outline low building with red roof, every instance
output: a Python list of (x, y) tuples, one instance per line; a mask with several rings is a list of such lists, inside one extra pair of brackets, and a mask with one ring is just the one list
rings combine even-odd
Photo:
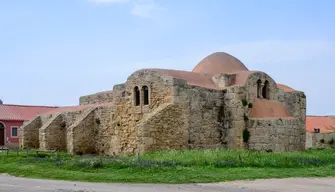
[(58, 107), (42, 106), (17, 105), (9, 104), (3, 104), (1, 100), (0, 103), (0, 146), (14, 146), (18, 145), (19, 141), (19, 128), (26, 122), (34, 118), (38, 115), (48, 112), (48, 111), (56, 109)]
[(335, 117), (331, 116), (306, 116), (306, 131), (310, 133), (330, 133), (335, 132)]
[(335, 146), (335, 117), (333, 116), (306, 116), (306, 148), (312, 148), (328, 147)]

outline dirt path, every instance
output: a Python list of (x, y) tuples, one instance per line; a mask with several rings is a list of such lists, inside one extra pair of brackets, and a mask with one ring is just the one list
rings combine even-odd
[(198, 192), (202, 191), (209, 192), (266, 192), (318, 192), (335, 192), (335, 178), (305, 179), (298, 178), (286, 179), (271, 179), (267, 180), (245, 181), (226, 182), (210, 184), (196, 184), (174, 185), (169, 185), (161, 184), (163, 185), (143, 184), (118, 184), (73, 182), (65, 181), (45, 180), (21, 178), (14, 177), (6, 175), (0, 175), (0, 191), (3, 192), (152, 192), (156, 191), (163, 192), (172, 192), (176, 191), (181, 192)]

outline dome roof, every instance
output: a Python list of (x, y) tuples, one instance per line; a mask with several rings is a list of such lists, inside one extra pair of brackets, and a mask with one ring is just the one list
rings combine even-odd
[(248, 71), (248, 69), (241, 61), (229, 54), (222, 52), (217, 52), (208, 56), (198, 63), (192, 71), (192, 72), (201, 73), (207, 73), (215, 75), (223, 73), (234, 73), (242, 71)]

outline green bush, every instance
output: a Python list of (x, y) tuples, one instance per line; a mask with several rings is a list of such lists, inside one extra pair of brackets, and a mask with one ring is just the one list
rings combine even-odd
[(249, 140), (250, 134), (248, 130), (246, 129), (244, 129), (243, 134), (243, 142), (247, 143)]
[(248, 115), (246, 114), (244, 114), (244, 121), (248, 121), (249, 119)]
[(243, 106), (247, 106), (248, 105), (248, 101), (246, 99), (242, 99), (242, 104)]

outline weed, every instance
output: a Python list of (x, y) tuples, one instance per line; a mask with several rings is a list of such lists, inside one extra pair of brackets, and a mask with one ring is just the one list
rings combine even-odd
[(246, 143), (249, 141), (250, 134), (248, 130), (246, 129), (244, 129), (243, 134), (243, 142)]
[(249, 105), (248, 104), (248, 101), (245, 99), (240, 100), (242, 101), (242, 105), (245, 106)]

